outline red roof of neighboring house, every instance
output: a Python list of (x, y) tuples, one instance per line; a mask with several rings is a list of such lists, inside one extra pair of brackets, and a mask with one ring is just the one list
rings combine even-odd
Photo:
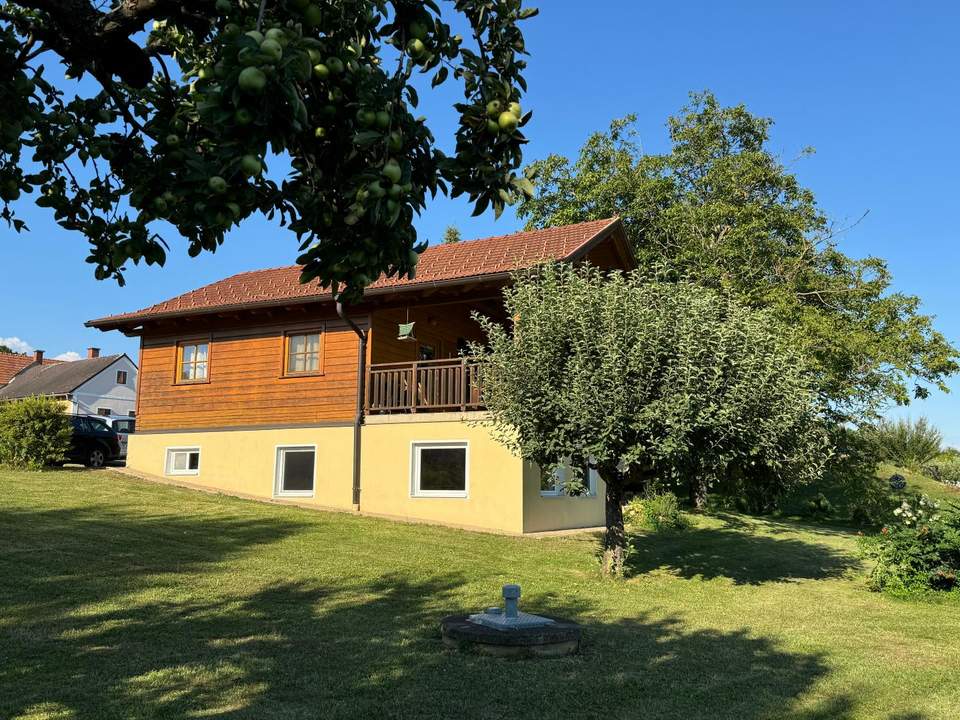
[[(4, 385), (10, 382), (13, 377), (26, 368), (34, 363), (35, 357), (31, 355), (16, 353), (5, 353), (0, 353), (0, 386)], [(50, 359), (45, 359), (41, 362), (45, 365), (60, 363), (61, 361)]]
[[(381, 276), (366, 289), (366, 294), (377, 294), (439, 284), (504, 275), (519, 268), (529, 267), (543, 260), (570, 260), (579, 258), (621, 224), (618, 218), (602, 220), (428, 247), (421, 256), (414, 279)], [(140, 310), (89, 321), (85, 325), (106, 329), (153, 318), (178, 316), (234, 308), (328, 299), (331, 291), (321, 289), (317, 281), (300, 284), (300, 266), (288, 266), (238, 274)]]

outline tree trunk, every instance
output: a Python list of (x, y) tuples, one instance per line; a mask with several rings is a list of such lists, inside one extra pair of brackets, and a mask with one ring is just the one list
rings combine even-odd
[(626, 538), (623, 514), (623, 489), (621, 483), (615, 481), (606, 483), (606, 531), (604, 540), (603, 565), (603, 574), (612, 577), (619, 577), (623, 575), (626, 556)]
[(699, 512), (705, 509), (707, 493), (707, 485), (703, 478), (697, 475), (692, 475), (689, 484), (689, 498), (692, 510)]

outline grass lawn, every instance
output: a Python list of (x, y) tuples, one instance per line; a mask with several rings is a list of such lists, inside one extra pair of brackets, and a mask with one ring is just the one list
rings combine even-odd
[[(905, 603), (866, 591), (852, 533), (842, 529), (729, 515), (695, 518), (693, 527), (676, 535), (638, 536), (627, 582), (600, 580), (591, 537), (536, 539), (508, 538), (263, 504), (134, 481), (114, 473), (65, 470), (40, 474), (0, 471), (0, 718), (595, 718), (793, 718), (913, 720), (960, 717), (960, 603)], [(437, 624), (443, 615), (492, 605), (508, 580), (523, 584), (522, 608), (573, 617), (586, 626), (582, 654), (558, 660), (510, 661), (442, 651)]]

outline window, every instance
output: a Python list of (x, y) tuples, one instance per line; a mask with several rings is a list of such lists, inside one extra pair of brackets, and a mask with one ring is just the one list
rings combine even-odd
[(321, 373), (321, 331), (293, 334), (286, 335), (285, 375)]
[(127, 385), (127, 371), (122, 371), (117, 371), (116, 376), (116, 383), (122, 385)]
[(554, 469), (552, 473), (541, 473), (541, 480), (540, 495), (547, 497), (594, 497), (597, 493), (599, 475), (595, 469), (581, 468), (576, 472), (567, 463)]
[(316, 446), (277, 447), (275, 495), (283, 497), (312, 497), (314, 492)]
[(464, 441), (412, 443), (412, 496), (417, 497), (467, 497), (468, 485), (468, 444)]
[(101, 408), (97, 408), (97, 414), (101, 416), (108, 416), (112, 415), (112, 412), (110, 408), (106, 408), (100, 407)]
[(171, 475), (199, 475), (200, 452), (200, 448), (168, 448), (166, 462), (166, 474)]
[(194, 343), (186, 343), (178, 345), (178, 362), (177, 381), (181, 383), (200, 382), (205, 382), (208, 377), (209, 351), (208, 342), (196, 342)]

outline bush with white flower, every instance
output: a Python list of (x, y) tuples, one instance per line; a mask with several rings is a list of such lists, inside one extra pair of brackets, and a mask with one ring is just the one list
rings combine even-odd
[(870, 577), (871, 589), (899, 595), (916, 595), (934, 591), (960, 592), (960, 504), (952, 503), (944, 508), (937, 502), (924, 495), (911, 500), (904, 500), (893, 512), (894, 520), (882, 528), (880, 535), (861, 538), (861, 549), (864, 556), (876, 562)]

